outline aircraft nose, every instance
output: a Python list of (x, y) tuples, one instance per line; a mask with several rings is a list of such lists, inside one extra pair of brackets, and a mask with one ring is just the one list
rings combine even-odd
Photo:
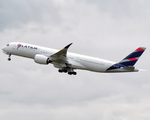
[(4, 52), (5, 47), (3, 47), (2, 49)]
[(7, 54), (7, 52), (5, 50), (5, 45), (2, 49), (3, 53)]

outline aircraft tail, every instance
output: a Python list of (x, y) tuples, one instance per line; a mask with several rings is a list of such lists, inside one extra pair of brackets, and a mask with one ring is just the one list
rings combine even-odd
[(140, 47), (138, 48), (133, 52), (126, 57), (118, 63), (117, 63), (113, 65), (109, 68), (106, 70), (113, 70), (121, 68), (126, 68), (133, 67), (138, 60), (145, 50), (147, 48), (143, 47)]
[(142, 55), (146, 48), (144, 47), (140, 47), (138, 48), (133, 52), (126, 57), (121, 61), (118, 63), (123, 65), (126, 66), (134, 66), (135, 64), (138, 60), (141, 55)]

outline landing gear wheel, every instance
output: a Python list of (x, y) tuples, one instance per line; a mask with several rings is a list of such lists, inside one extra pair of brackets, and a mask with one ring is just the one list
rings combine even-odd
[(11, 61), (11, 58), (8, 58), (8, 61)]
[(78, 73), (74, 72), (73, 71), (73, 75), (76, 75)]
[(60, 68), (58, 71), (58, 72), (62, 73), (63, 72)]
[(78, 73), (74, 72), (68, 72), (69, 75), (76, 75)]
[(72, 72), (68, 72), (69, 75), (72, 75)]

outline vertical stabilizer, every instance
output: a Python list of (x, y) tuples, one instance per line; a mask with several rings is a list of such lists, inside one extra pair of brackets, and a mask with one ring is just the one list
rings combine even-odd
[(120, 62), (113, 65), (109, 68), (106, 70), (112, 70), (126, 67), (131, 67), (135, 65), (135, 64), (138, 60), (145, 50), (147, 48), (143, 47), (140, 47), (138, 48), (126, 57), (121, 61)]
[(138, 60), (145, 50), (147, 48), (143, 47), (140, 47), (138, 48), (133, 52), (126, 57), (121, 61), (118, 63), (123, 65), (126, 66), (134, 66), (135, 64)]

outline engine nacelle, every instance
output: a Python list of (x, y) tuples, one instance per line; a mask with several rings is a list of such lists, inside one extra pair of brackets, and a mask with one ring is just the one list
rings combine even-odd
[(50, 64), (48, 63), (52, 62), (48, 57), (40, 54), (36, 54), (38, 55), (35, 55), (34, 60), (36, 63), (41, 64)]

